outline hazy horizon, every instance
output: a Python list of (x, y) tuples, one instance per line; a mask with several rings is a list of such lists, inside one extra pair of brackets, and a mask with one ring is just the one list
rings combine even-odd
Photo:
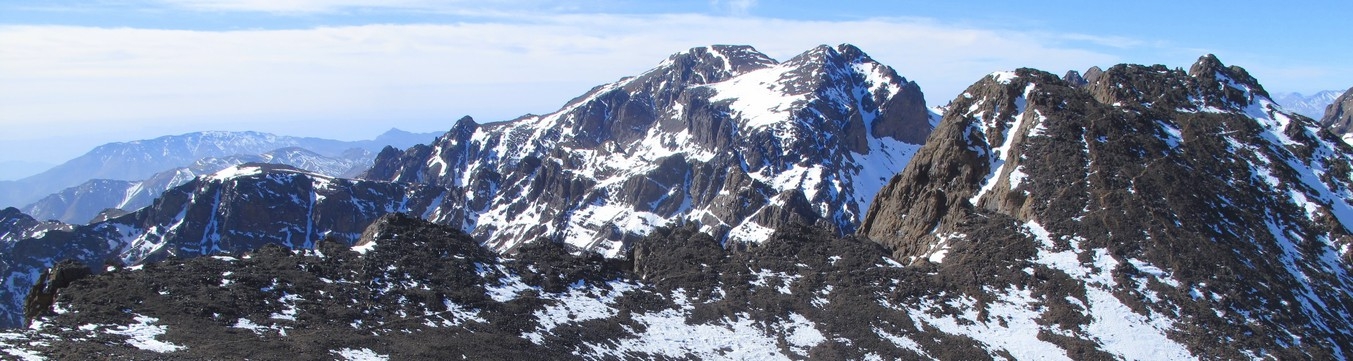
[(711, 44), (747, 44), (781, 61), (820, 44), (852, 43), (921, 87), (930, 106), (942, 105), (987, 73), (1029, 66), (1055, 73), (1123, 63), (1159, 64), (1186, 68), (1202, 54), (1215, 53), (1225, 64), (1245, 67), (1273, 93), (1335, 91), (1353, 86), (1353, 66), (1343, 61), (1352, 50), (1318, 43), (1347, 34), (1339, 18), (1353, 5), (1342, 3), (1292, 3), (1277, 8), (1261, 2), (1230, 2), (1225, 7), (1157, 1), (1132, 4), (1085, 4), (1072, 2), (959, 4), (906, 1), (883, 3), (790, 1), (770, 3), (751, 1), (603, 2), (509, 1), (483, 5), (429, 1), (319, 0), (140, 0), (97, 2), (19, 0), (0, 5), (0, 110), (0, 159), (59, 163), (105, 143), (208, 130), (259, 131), (283, 135), (351, 140), (369, 139), (392, 127), (414, 132), (444, 131), (465, 114), (483, 123), (551, 112), (590, 88), (650, 69), (674, 52)]

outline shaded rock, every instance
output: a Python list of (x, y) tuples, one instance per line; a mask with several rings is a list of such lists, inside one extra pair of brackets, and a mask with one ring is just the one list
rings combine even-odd
[(87, 266), (78, 262), (68, 260), (57, 264), (48, 269), (43, 270), (38, 277), (38, 283), (34, 284), (32, 288), (25, 297), (24, 308), (23, 306), (25, 321), (30, 322), (38, 317), (52, 315), (52, 307), (55, 299), (61, 290), (76, 281), (93, 274)]
[(1344, 135), (1353, 130), (1353, 88), (1350, 88), (1326, 108), (1324, 115), (1320, 121), (1321, 126), (1339, 135)]

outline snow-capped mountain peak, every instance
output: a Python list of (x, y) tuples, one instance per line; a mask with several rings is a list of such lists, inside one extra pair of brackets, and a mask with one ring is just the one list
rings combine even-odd
[(918, 87), (850, 45), (817, 47), (781, 64), (750, 47), (715, 45), (677, 53), (641, 75), (598, 87), (553, 113), (489, 125), (460, 123), (434, 144), (398, 152), (383, 152), (366, 178), (418, 182), (468, 189), (467, 204), (452, 206), (464, 211), (464, 220), (438, 220), (456, 225), (497, 249), (506, 251), (539, 238), (563, 240), (577, 247), (617, 255), (628, 241), (668, 222), (697, 221), (726, 241), (755, 241), (764, 239), (775, 225), (793, 221), (821, 224), (844, 233), (853, 231), (876, 191), (905, 163), (931, 130), (931, 117)]

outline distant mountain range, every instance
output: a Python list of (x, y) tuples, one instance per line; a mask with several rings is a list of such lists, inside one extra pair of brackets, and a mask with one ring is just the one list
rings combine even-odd
[(1335, 101), (1345, 91), (1337, 90), (1325, 90), (1309, 95), (1293, 92), (1273, 95), (1273, 100), (1284, 107), (1288, 111), (1294, 112), (1318, 120), (1325, 116), (1326, 107)]
[(356, 141), (344, 141), (316, 138), (289, 137), (257, 132), (200, 132), (127, 142), (111, 143), (100, 146), (83, 155), (35, 175), (12, 181), (0, 181), (0, 207), (17, 207), (27, 205), (49, 195), (91, 180), (140, 181), (159, 173), (182, 167), (189, 167), (206, 158), (246, 157), (255, 156), (285, 148), (300, 148), (329, 158), (342, 158), (354, 148), (374, 153), (387, 146), (405, 147), (429, 141), (441, 133), (418, 134), (392, 129), (372, 140)]
[(23, 212), (37, 219), (54, 220), (75, 224), (86, 223), (106, 210), (115, 209), (113, 215), (136, 210), (149, 205), (165, 191), (186, 183), (201, 175), (208, 175), (233, 166), (249, 163), (266, 163), (286, 165), (327, 176), (351, 176), (370, 167), (374, 153), (360, 148), (353, 148), (338, 158), (328, 157), (297, 147), (288, 147), (257, 155), (242, 155), (204, 158), (187, 167), (180, 167), (158, 173), (144, 180), (131, 181), (95, 179), (48, 196), (22, 208)]

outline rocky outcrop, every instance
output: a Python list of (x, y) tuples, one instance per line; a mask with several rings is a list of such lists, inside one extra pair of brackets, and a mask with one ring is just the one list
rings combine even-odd
[(1062, 78), (1063, 81), (1067, 83), (1073, 87), (1081, 87), (1089, 84), (1089, 82), (1078, 72), (1074, 70), (1069, 70)]
[(459, 227), (497, 250), (508, 251), (537, 239), (559, 240), (578, 248), (616, 256), (648, 230), (672, 222), (696, 222), (722, 242), (754, 242), (766, 238), (775, 227), (793, 222), (816, 224), (843, 234), (854, 232), (877, 189), (908, 160), (930, 132), (932, 122), (919, 87), (851, 45), (820, 46), (780, 63), (746, 46), (715, 45), (675, 54), (650, 71), (593, 89), (554, 113), (481, 126), (468, 117), (458, 121), (449, 132), (431, 145), (383, 151), (363, 178), (451, 187), (467, 193), (465, 204), (442, 203), (464, 217), (433, 220)]
[(1083, 79), (1085, 79), (1087, 83), (1093, 83), (1098, 81), (1099, 77), (1103, 75), (1103, 70), (1097, 66), (1093, 66), (1086, 70), (1083, 75)]
[(38, 283), (33, 286), (26, 296), (23, 309), (25, 321), (30, 323), (38, 317), (53, 315), (52, 307), (57, 296), (61, 290), (76, 281), (92, 275), (91, 270), (86, 266), (77, 262), (67, 261), (56, 264), (50, 268), (42, 271), (38, 278)]
[(1320, 121), (1321, 126), (1337, 134), (1342, 135), (1348, 134), (1353, 128), (1353, 88), (1351, 88), (1336, 99), (1326, 107), (1324, 115)]

